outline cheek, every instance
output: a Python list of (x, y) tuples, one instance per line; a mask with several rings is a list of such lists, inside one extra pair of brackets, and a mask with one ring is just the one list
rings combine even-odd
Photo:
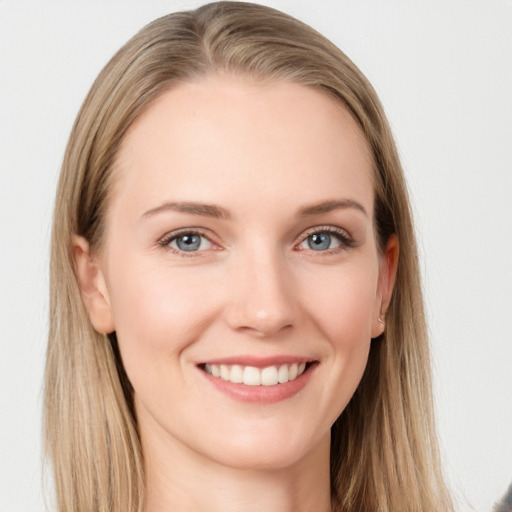
[(341, 413), (357, 388), (366, 366), (371, 342), (371, 330), (377, 296), (377, 271), (372, 271), (372, 265), (346, 267), (346, 272), (333, 273), (321, 279), (317, 275), (316, 286), (311, 288), (309, 305), (311, 316), (315, 320), (316, 326), (322, 333), (324, 339), (329, 340), (330, 354), (325, 363), (332, 387), (337, 391), (332, 394), (325, 394), (325, 410), (329, 412), (329, 427)]
[(377, 300), (377, 265), (348, 265), (340, 269), (330, 269), (323, 273), (317, 273), (314, 286), (309, 286), (304, 294), (312, 317), (316, 319), (317, 325), (333, 344), (350, 346), (357, 345), (363, 341), (369, 341), (371, 337), (371, 328)]
[(119, 265), (111, 273), (110, 286), (112, 307), (116, 332), (127, 372), (133, 360), (134, 366), (139, 366), (145, 361), (154, 360), (151, 364), (169, 364), (167, 356), (179, 353), (195, 340), (206, 323), (216, 316), (216, 307), (213, 299), (215, 295), (209, 288), (209, 281), (197, 272), (177, 271), (172, 269), (164, 270), (156, 265), (149, 265), (145, 262), (133, 262)]

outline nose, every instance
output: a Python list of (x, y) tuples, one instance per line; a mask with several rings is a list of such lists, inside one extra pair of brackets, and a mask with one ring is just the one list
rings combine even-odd
[(295, 292), (293, 274), (284, 260), (275, 254), (263, 255), (261, 253), (257, 256), (245, 258), (237, 263), (236, 268), (233, 268), (229, 279), (229, 302), (226, 307), (226, 322), (232, 329), (260, 337), (271, 337), (294, 326), (299, 318), (297, 298)]

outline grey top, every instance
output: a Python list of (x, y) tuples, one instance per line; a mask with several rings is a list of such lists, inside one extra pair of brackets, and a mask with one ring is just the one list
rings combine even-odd
[(493, 512), (512, 512), (512, 484), (511, 484), (508, 489), (505, 495), (500, 502), (496, 504), (493, 510)]

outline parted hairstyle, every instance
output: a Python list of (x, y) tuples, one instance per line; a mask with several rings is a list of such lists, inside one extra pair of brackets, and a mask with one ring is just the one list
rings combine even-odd
[(143, 459), (133, 404), (133, 391), (122, 364), (115, 333), (103, 334), (94, 331), (83, 303), (73, 263), (72, 238), (75, 234), (87, 238), (92, 251), (101, 249), (113, 169), (123, 137), (134, 121), (159, 95), (181, 83), (197, 80), (212, 74), (242, 75), (256, 80), (293, 82), (321, 91), (343, 104), (362, 130), (373, 156), (375, 208), (375, 235), (381, 251), (392, 233), (397, 235), (400, 248), (396, 284), (386, 316), (386, 332), (372, 341), (367, 367), (353, 398), (333, 425), (331, 436), (331, 483), (333, 512), (445, 512), (453, 509), (442, 477), (432, 407), (429, 351), (414, 230), (405, 180), (390, 129), (377, 95), (365, 77), (341, 50), (306, 24), (269, 7), (237, 2), (214, 2), (192, 11), (169, 14), (147, 25), (116, 53), (95, 81), (78, 114), (65, 153), (56, 196), (51, 245), (50, 288), (50, 323), (45, 382), (45, 449), (53, 470), (59, 512), (139, 512), (144, 505), (144, 480)]

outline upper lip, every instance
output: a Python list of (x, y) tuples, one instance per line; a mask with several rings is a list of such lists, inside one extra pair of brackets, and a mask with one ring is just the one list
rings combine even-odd
[(232, 356), (228, 357), (211, 359), (203, 361), (198, 365), (210, 364), (219, 365), (231, 365), (250, 366), (258, 368), (263, 368), (271, 366), (276, 366), (284, 364), (303, 363), (309, 363), (315, 361), (313, 358), (293, 355), (285, 355), (262, 357), (247, 355), (242, 355), (240, 356)]

